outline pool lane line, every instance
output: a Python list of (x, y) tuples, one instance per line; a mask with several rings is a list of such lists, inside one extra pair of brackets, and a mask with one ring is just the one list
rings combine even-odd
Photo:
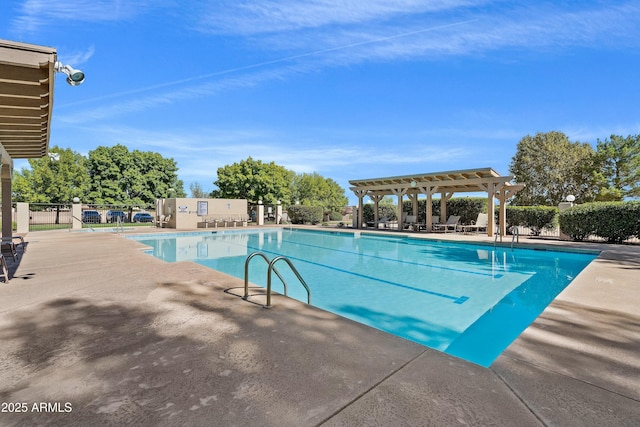
[[(377, 278), (359, 273), (357, 273), (331, 266), (292, 256), (285, 256), (290, 259), (314, 265), (320, 267), (329, 269), (350, 275), (374, 281), (418, 292), (451, 300), (457, 304), (461, 304), (467, 301), (470, 297), (466, 296), (455, 296), (413, 287), (399, 283)], [(247, 247), (259, 252), (268, 253), (277, 256), (283, 256), (276, 252), (253, 247), (247, 245)]]
[(432, 264), (419, 263), (419, 262), (406, 261), (373, 255), (357, 253), (357, 252), (331, 248), (331, 249), (321, 246), (298, 242), (287, 241), (283, 241), (283, 243), (292, 244), (326, 250), (369, 258), (377, 259), (409, 265), (433, 268), (442, 270), (458, 272), (487, 277), (491, 277), (496, 279), (504, 277), (502, 274), (486, 273), (454, 268), (440, 266)]

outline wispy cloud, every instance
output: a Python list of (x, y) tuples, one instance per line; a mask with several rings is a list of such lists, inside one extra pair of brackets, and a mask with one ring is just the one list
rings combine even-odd
[(155, 3), (151, 0), (77, 0), (73, 1), (43, 0), (26, 0), (21, 7), (19, 16), (12, 23), (13, 32), (28, 33), (36, 32), (44, 26), (51, 26), (68, 22), (103, 22), (125, 20), (129, 20), (145, 12)]
[[(603, 45), (618, 48), (640, 45), (640, 6), (635, 3), (619, 2), (613, 5), (587, 2), (583, 10), (566, 10), (549, 3), (500, 9), (501, 2), (475, 1), (446, 1), (426, 2), (409, 0), (390, 3), (385, 1), (336, 1), (323, 0), (301, 3), (297, 1), (274, 0), (270, 1), (214, 2), (207, 22), (212, 30), (234, 34), (252, 31), (261, 36), (250, 40), (275, 53), (291, 53), (268, 60), (207, 74), (194, 76), (83, 101), (87, 104), (99, 101), (103, 104), (96, 109), (88, 109), (82, 117), (75, 116), (73, 120), (97, 120), (177, 102), (212, 95), (237, 88), (252, 86), (300, 73), (314, 72), (329, 67), (343, 67), (365, 62), (426, 61), (465, 55), (489, 55), (497, 50), (508, 49), (517, 52)], [(438, 12), (455, 10), (460, 20), (453, 20), (449, 14), (446, 19)], [(117, 105), (104, 105), (109, 98), (118, 99)], [(330, 25), (340, 20), (343, 25), (335, 28)], [(270, 18), (258, 24), (258, 16)], [(140, 96), (146, 92), (154, 92), (151, 96)], [(171, 86), (179, 86), (178, 90), (171, 90)]]
[(396, 0), (392, 2), (385, 0), (313, 0), (302, 2), (295, 0), (238, 1), (229, 0), (211, 3), (203, 9), (199, 28), (203, 31), (226, 34), (249, 35), (289, 32), (307, 29), (316, 29), (328, 26), (350, 26), (374, 21), (378, 22), (412, 15), (447, 11), (467, 7), (473, 7), (492, 2), (487, 0), (434, 0), (426, 2), (419, 0)]

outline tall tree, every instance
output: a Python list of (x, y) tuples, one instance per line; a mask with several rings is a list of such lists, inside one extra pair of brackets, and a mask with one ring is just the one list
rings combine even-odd
[[(49, 156), (28, 160), (30, 168), (24, 168), (19, 172), (14, 173), (12, 189), (12, 200), (33, 203), (47, 203), (62, 204), (72, 202), (74, 197), (85, 199), (90, 187), (90, 181), (87, 172), (86, 158), (80, 154), (68, 148), (65, 149), (54, 145), (50, 149)], [(58, 215), (55, 222), (58, 223)]]
[(640, 135), (630, 136), (624, 137), (616, 135), (611, 135), (610, 139), (603, 141), (597, 140), (597, 163), (599, 167), (599, 173), (605, 183), (603, 188), (601, 188), (597, 198), (599, 200), (621, 200), (625, 197), (640, 197)]
[(202, 188), (201, 184), (197, 182), (192, 182), (189, 187), (192, 199), (193, 198), (207, 198), (209, 195)]
[(273, 162), (267, 163), (249, 158), (233, 164), (218, 168), (217, 173), (217, 179), (213, 184), (218, 188), (211, 193), (214, 197), (238, 199), (246, 199), (253, 204), (261, 200), (266, 204), (274, 204), (279, 200), (287, 206), (291, 200), (291, 182), (295, 173)]
[(91, 180), (91, 190), (89, 194), (90, 201), (97, 203), (136, 205), (150, 205), (158, 198), (169, 197), (185, 197), (182, 181), (178, 179), (177, 166), (174, 160), (170, 158), (164, 158), (158, 153), (135, 150), (131, 152), (123, 144), (110, 147), (100, 146), (89, 153), (88, 169)]
[(316, 206), (320, 206), (324, 208), (325, 212), (335, 211), (340, 212), (348, 203), (348, 199), (344, 193), (344, 189), (337, 184), (333, 179), (324, 177), (315, 172), (311, 174), (304, 173), (296, 176), (293, 183), (294, 198), (303, 205)]
[(518, 144), (516, 153), (510, 165), (510, 173), (516, 176), (517, 181), (526, 184), (525, 188), (516, 194), (512, 204), (517, 205), (556, 205), (563, 201), (566, 196), (570, 194), (574, 195), (579, 202), (586, 202), (595, 200), (599, 185), (597, 177), (594, 173), (596, 159), (594, 150), (588, 143), (570, 142), (567, 136), (562, 132), (552, 131), (545, 133), (538, 133), (533, 137), (528, 135), (521, 139)]

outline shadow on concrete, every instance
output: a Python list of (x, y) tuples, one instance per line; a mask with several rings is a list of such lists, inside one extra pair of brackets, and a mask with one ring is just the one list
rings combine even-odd
[[(282, 300), (275, 309), (268, 310), (240, 301), (218, 289), (196, 283), (164, 283), (149, 295), (145, 303), (130, 304), (79, 297), (60, 298), (0, 317), (0, 339), (3, 344), (0, 354), (0, 400), (7, 402), (59, 402), (61, 409), (69, 401), (72, 412), (8, 414), (7, 421), (16, 425), (174, 425), (314, 425), (331, 416), (389, 374), (389, 366), (402, 363), (422, 351), (419, 346), (397, 344), (396, 338), (380, 334), (361, 334), (363, 325), (334, 322), (337, 316), (297, 304), (292, 309)], [(369, 358), (370, 348), (376, 348), (376, 358)]]
[(530, 326), (528, 332), (520, 337), (517, 348), (508, 350), (509, 355), (527, 361), (535, 361), (536, 365), (553, 369), (558, 366), (563, 366), (562, 374), (588, 382), (604, 389), (640, 400), (640, 361), (637, 357), (638, 345), (640, 338), (640, 316), (633, 317), (627, 314), (602, 310), (556, 299), (553, 307), (544, 312), (535, 323)]

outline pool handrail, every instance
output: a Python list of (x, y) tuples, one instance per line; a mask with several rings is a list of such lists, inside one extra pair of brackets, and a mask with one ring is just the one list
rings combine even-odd
[(248, 301), (249, 297), (249, 293), (248, 289), (249, 279), (248, 280), (249, 272), (248, 268), (250, 260), (256, 256), (260, 256), (262, 258), (268, 263), (267, 278), (267, 302), (264, 308), (271, 308), (271, 272), (274, 271), (283, 284), (284, 290), (284, 295), (287, 296), (288, 292), (287, 287), (287, 283), (280, 273), (275, 267), (275, 263), (281, 260), (285, 260), (298, 279), (305, 288), (307, 292), (308, 300), (307, 304), (311, 304), (311, 294), (310, 289), (304, 280), (289, 259), (283, 256), (278, 256), (271, 260), (267, 256), (264, 252), (257, 251), (250, 254), (245, 261), (244, 272), (244, 296), (241, 298)]
[(290, 260), (284, 256), (278, 256), (273, 258), (269, 264), (269, 267), (267, 279), (267, 300), (265, 308), (271, 308), (271, 276), (270, 272), (275, 270), (279, 278), (285, 283), (282, 277), (277, 272), (274, 267), (275, 263), (281, 260), (285, 261), (289, 266), (298, 279), (304, 287), (306, 289), (308, 298), (307, 302), (310, 306), (311, 302), (311, 293), (310, 289), (304, 280)]
[[(248, 284), (249, 283), (248, 276), (248, 269), (249, 263), (252, 258), (256, 256), (260, 256), (270, 265), (270, 260), (265, 253), (257, 251), (250, 254), (247, 258), (245, 262), (244, 271), (244, 294), (243, 299), (247, 301), (249, 297)], [(275, 273), (276, 273), (283, 283), (284, 289), (284, 294), (287, 295), (287, 285), (284, 279), (277, 270), (274, 269)]]

